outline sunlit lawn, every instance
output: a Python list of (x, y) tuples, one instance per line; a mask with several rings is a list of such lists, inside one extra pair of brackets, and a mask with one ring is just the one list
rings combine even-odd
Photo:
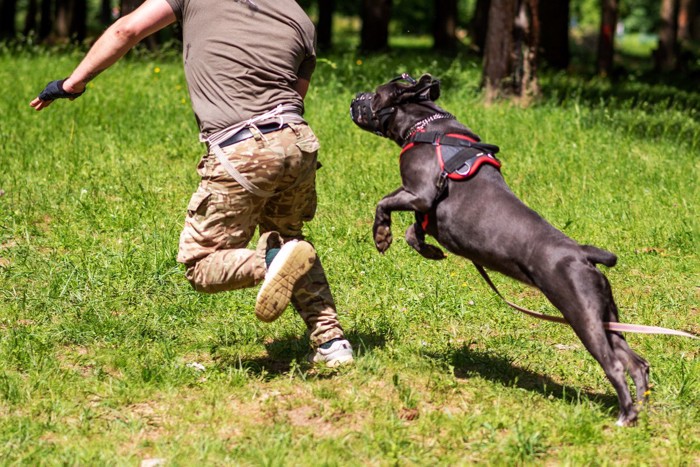
[[(315, 465), (320, 464), (630, 464), (683, 465), (700, 463), (700, 371), (698, 342), (679, 338), (629, 335), (629, 344), (651, 363), (653, 393), (636, 429), (615, 428), (617, 398), (602, 371), (567, 327), (530, 320), (509, 309), (491, 293), (467, 261), (454, 257), (438, 263), (422, 259), (405, 244), (399, 233), (413, 221), (409, 213), (394, 217), (397, 240), (384, 257), (373, 249), (371, 227), (375, 202), (398, 186), (398, 147), (354, 127), (347, 115), (350, 98), (401, 72), (432, 72), (444, 82), (440, 103), (488, 141), (500, 146), (505, 177), (519, 197), (572, 237), (616, 252), (619, 265), (607, 271), (624, 321), (699, 332), (697, 188), (700, 135), (698, 92), (639, 82), (609, 83), (559, 75), (541, 77), (546, 99), (528, 110), (504, 103), (488, 107), (480, 101), (480, 64), (465, 57), (453, 60), (415, 51), (378, 56), (335, 55), (320, 61), (308, 99), (306, 116), (322, 140), (318, 215), (307, 229), (325, 264), (347, 335), (357, 351), (356, 366), (334, 374), (309, 368), (303, 361), (308, 348), (302, 322), (291, 309), (275, 324), (260, 323), (252, 313), (256, 289), (213, 295), (195, 293), (174, 258), (186, 203), (197, 182), (194, 168), (201, 154), (179, 59), (132, 58), (100, 76), (79, 101), (58, 103), (37, 115), (26, 104), (49, 80), (69, 74), (79, 55), (0, 54), (0, 80), (7, 85), (0, 100), (0, 459), (7, 464), (137, 464), (146, 459), (163, 459), (168, 465), (215, 464)], [(496, 275), (496, 283), (509, 298), (525, 306), (556, 314), (537, 292)]]

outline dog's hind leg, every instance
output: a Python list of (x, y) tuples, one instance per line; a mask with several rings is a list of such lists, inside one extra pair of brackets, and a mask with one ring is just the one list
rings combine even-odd
[(416, 213), (418, 221), (410, 226), (406, 231), (405, 236), (406, 242), (425, 258), (435, 260), (440, 260), (445, 258), (443, 251), (439, 248), (425, 242), (425, 232), (419, 218), (422, 214)]
[[(602, 319), (597, 318), (582, 320), (575, 324), (571, 322), (573, 329), (591, 355), (598, 361), (617, 393), (620, 413), (617, 422), (618, 426), (631, 426), (636, 422), (638, 409), (633, 402), (625, 375), (625, 362), (619, 358), (619, 352), (611, 345), (608, 334), (604, 329)], [(568, 312), (564, 315), (571, 316)]]
[[(609, 313), (609, 301), (605, 290), (607, 282), (602, 273), (589, 263), (574, 260), (560, 263), (559, 272), (567, 271), (553, 287), (543, 287), (542, 290), (548, 298), (563, 314), (589, 353), (599, 362), (617, 394), (620, 412), (617, 424), (621, 426), (632, 426), (636, 421), (639, 409), (633, 401), (626, 378), (625, 371), (627, 357), (620, 359), (620, 352), (611, 344), (610, 335), (604, 328), (603, 322)], [(616, 339), (615, 344), (619, 347), (619, 343)]]
[[(622, 361), (627, 371), (635, 384), (638, 402), (642, 402), (646, 401), (648, 395), (649, 379), (649, 364), (631, 349), (622, 334), (615, 332), (608, 332), (609, 341), (619, 359)], [(613, 267), (617, 260), (616, 256), (612, 253), (602, 249), (588, 245), (583, 245), (582, 249), (590, 262), (603, 264), (609, 267)], [(603, 320), (610, 322), (619, 322), (618, 311), (612, 293), (609, 282), (601, 272), (603, 282), (601, 291), (607, 301), (607, 312)]]
[(617, 356), (623, 363), (627, 371), (634, 382), (636, 389), (637, 402), (641, 404), (645, 402), (648, 398), (649, 378), (649, 366), (648, 362), (633, 351), (631, 349), (622, 334), (615, 332), (608, 332), (609, 341)]
[[(648, 362), (633, 351), (629, 346), (623, 335), (617, 332), (608, 332), (608, 339), (617, 356), (623, 363), (627, 371), (634, 382), (636, 389), (637, 402), (641, 403), (646, 402), (648, 397), (649, 379), (649, 366)], [(606, 280), (607, 290), (609, 299), (608, 308), (608, 313), (604, 320), (610, 322), (619, 322), (617, 307), (612, 296), (609, 285)]]

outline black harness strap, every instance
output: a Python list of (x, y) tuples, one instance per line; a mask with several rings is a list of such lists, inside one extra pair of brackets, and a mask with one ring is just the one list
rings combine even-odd
[(468, 135), (477, 141), (473, 142), (467, 140), (447, 135), (443, 135), (439, 140), (439, 144), (450, 146), (456, 146), (476, 149), (480, 152), (492, 155), (498, 153), (500, 149), (498, 146), (480, 142), (477, 136), (475, 139), (473, 135)]
[(450, 156), (446, 156), (443, 150), (443, 154), (444, 166), (443, 171), (448, 174), (452, 173), (456, 171), (461, 167), (470, 159), (479, 155), (484, 152), (474, 148), (466, 148), (458, 151)]
[(462, 130), (464, 134), (452, 133), (448, 134), (432, 131), (419, 131), (412, 134), (405, 143), (402, 153), (407, 150), (414, 144), (430, 144), (436, 147), (436, 151), (441, 162), (442, 170), (436, 182), (437, 191), (433, 202), (434, 206), (443, 194), (447, 186), (447, 178), (464, 179), (469, 177), (473, 168), (477, 168), (485, 160), (498, 168), (500, 164), (493, 155), (499, 152), (499, 147), (481, 142), (478, 136), (468, 131)]
[(438, 144), (439, 139), (442, 133), (434, 132), (416, 132), (406, 140), (405, 145), (412, 142), (417, 143), (431, 144), (435, 145)]

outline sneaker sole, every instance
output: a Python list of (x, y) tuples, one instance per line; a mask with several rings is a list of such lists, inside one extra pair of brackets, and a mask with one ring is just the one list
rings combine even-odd
[(313, 365), (318, 364), (324, 363), (328, 368), (333, 368), (354, 362), (354, 357), (352, 351), (333, 359), (329, 361), (324, 360), (323, 357), (317, 357), (316, 355), (312, 355), (307, 359), (309, 363)]
[(336, 368), (354, 362), (354, 359), (352, 355), (348, 355), (350, 356), (346, 356), (340, 357), (329, 362), (326, 362), (326, 366), (329, 368)]
[(291, 251), (286, 261), (274, 274), (271, 278), (265, 280), (258, 294), (255, 309), (256, 317), (264, 322), (271, 322), (279, 318), (289, 304), (295, 284), (304, 275), (312, 268), (316, 258), (315, 251), (309, 242), (299, 241)]

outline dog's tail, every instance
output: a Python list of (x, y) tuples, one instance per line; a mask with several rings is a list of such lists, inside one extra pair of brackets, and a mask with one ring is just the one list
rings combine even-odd
[(582, 248), (588, 260), (595, 264), (602, 264), (608, 267), (612, 267), (616, 265), (617, 259), (616, 255), (612, 253), (594, 246), (588, 245), (582, 245)]

